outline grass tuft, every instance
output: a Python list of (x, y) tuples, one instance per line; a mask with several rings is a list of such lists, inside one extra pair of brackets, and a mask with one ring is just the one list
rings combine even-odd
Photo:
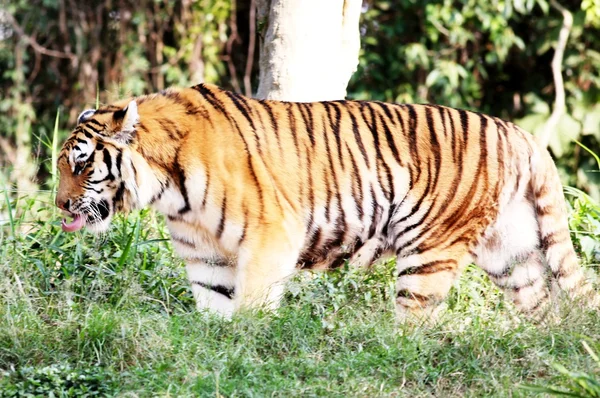
[[(447, 310), (435, 326), (397, 324), (393, 316), (394, 262), (383, 263), (367, 272), (345, 268), (326, 273), (302, 273), (291, 282), (279, 311), (240, 313), (229, 321), (196, 311), (182, 262), (173, 254), (163, 220), (148, 210), (116, 218), (109, 233), (100, 238), (84, 232), (69, 235), (61, 231), (58, 220), (51, 220), (51, 192), (40, 192), (38, 196), (2, 201), (0, 214), (11, 213), (14, 220), (0, 221), (0, 231), (13, 242), (0, 247), (0, 396), (77, 396), (82, 395), (117, 396), (129, 393), (146, 396), (495, 396), (550, 394), (559, 391), (593, 397), (600, 373), (596, 352), (600, 351), (600, 316), (597, 311), (574, 308), (561, 324), (538, 326), (516, 313), (478, 267), (469, 266), (449, 297)], [(571, 225), (584, 259), (595, 260), (598, 232), (593, 228), (597, 206), (581, 195), (573, 201)]]

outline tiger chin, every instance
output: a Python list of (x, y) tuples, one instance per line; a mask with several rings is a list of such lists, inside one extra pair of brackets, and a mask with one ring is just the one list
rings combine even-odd
[(578, 261), (570, 238), (562, 187), (554, 164), (547, 150), (539, 146), (531, 135), (511, 123), (487, 115), (435, 105), (408, 105), (358, 101), (302, 103), (255, 100), (205, 83), (188, 89), (171, 89), (83, 112), (57, 158), (60, 180), (55, 204), (73, 221), (62, 220), (63, 231), (72, 232), (85, 228), (97, 233), (107, 229), (114, 214), (150, 206), (165, 215), (175, 251), (183, 258), (198, 308), (229, 316), (239, 308), (277, 307), (284, 290), (284, 282), (301, 269), (331, 269), (347, 262), (354, 267), (367, 267), (385, 256), (396, 257), (396, 311), (400, 319), (433, 315), (466, 264), (473, 262), (481, 267), (525, 315), (539, 320), (546, 314), (556, 289), (587, 304), (599, 302)]

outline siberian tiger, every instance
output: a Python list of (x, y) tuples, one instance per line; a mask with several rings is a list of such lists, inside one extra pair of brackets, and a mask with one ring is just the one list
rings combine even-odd
[(60, 181), (55, 204), (74, 220), (61, 223), (64, 231), (75, 231), (85, 227), (93, 231), (106, 231), (114, 214), (150, 205), (165, 215), (175, 251), (184, 259), (198, 308), (229, 315), (238, 308), (258, 306), (276, 307), (284, 290), (284, 282), (299, 269), (328, 269), (349, 261), (351, 266), (366, 267), (383, 256), (396, 256), (396, 306), (399, 317), (414, 314), (425, 317), (443, 300), (466, 263), (475, 262), (513, 299), (518, 309), (535, 316), (549, 304), (553, 285), (590, 303), (596, 297), (579, 264), (570, 239), (564, 198), (556, 168), (547, 150), (538, 146), (532, 136), (512, 123), (478, 113), (432, 105), (409, 105), (356, 101), (301, 103), (256, 100), (203, 83), (191, 88), (167, 90), (83, 112), (58, 157)]

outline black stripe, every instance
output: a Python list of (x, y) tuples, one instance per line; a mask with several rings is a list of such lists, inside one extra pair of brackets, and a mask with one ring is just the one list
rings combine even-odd
[(246, 207), (244, 205), (244, 222), (241, 235), (238, 242), (238, 246), (240, 246), (244, 240), (245, 240), (249, 222), (248, 211)]
[(227, 196), (225, 191), (224, 194), (221, 207), (221, 217), (216, 233), (216, 238), (219, 239), (221, 238), (224, 228), (225, 224), (226, 216)]
[(312, 164), (312, 158), (306, 150), (305, 153), (307, 164), (307, 168), (306, 168), (308, 175), (308, 185), (306, 188), (309, 194), (309, 200), (310, 212), (308, 225), (309, 227), (313, 220), (313, 215), (315, 208), (315, 196), (313, 184), (313, 180), (312, 171), (313, 171)]
[[(372, 103), (368, 103), (368, 108), (370, 112), (371, 119), (371, 123), (370, 127), (372, 131), (374, 139), (374, 144), (377, 156), (376, 160), (377, 168), (377, 177), (381, 187), (386, 197), (390, 202), (393, 201), (395, 193), (394, 192), (393, 181), (390, 168), (385, 160), (380, 147), (378, 130), (379, 130), (377, 115), (378, 117), (380, 115), (374, 108)], [(384, 188), (379, 171), (382, 164), (386, 176), (387, 190)]]
[(352, 124), (352, 128), (354, 136), (355, 141), (357, 144), (364, 160), (367, 168), (370, 168), (370, 164), (366, 150), (362, 141), (362, 137), (361, 137), (357, 121), (355, 115), (351, 111), (351, 109), (348, 109), (348, 113)]
[(307, 248), (305, 252), (307, 255), (311, 255), (315, 257), (319, 254), (315, 252), (318, 248), (319, 244), (321, 240), (322, 231), (320, 227), (317, 226), (316, 230), (314, 232), (311, 237), (310, 242), (308, 245), (306, 245)]
[(86, 126), (91, 123), (92, 124), (99, 127), (100, 129), (104, 129), (105, 127), (105, 125), (94, 119), (90, 119), (85, 122)]
[(110, 105), (112, 106), (107, 106), (96, 110), (94, 114), (95, 115), (101, 114), (112, 113), (116, 111), (122, 110), (122, 108), (115, 106), (114, 106)]
[(296, 122), (296, 118), (293, 112), (292, 106), (294, 106), (290, 103), (286, 103), (286, 106), (288, 122), (293, 139), (294, 145), (296, 152), (296, 156), (298, 156), (299, 147), (297, 133)]
[[(97, 180), (91, 180), (87, 181), (87, 183), (92, 184), (96, 184), (110, 180), (112, 181), (115, 178), (110, 175), (107, 175), (107, 176), (101, 179)], [(112, 179), (110, 178), (112, 177)]]
[(103, 220), (107, 218), (110, 214), (110, 210), (108, 202), (106, 199), (101, 199), (97, 204), (93, 202), (92, 205), (97, 205), (95, 206), (100, 214), (100, 215)]
[(171, 234), (171, 239), (185, 246), (196, 249), (196, 247), (195, 243), (189, 239), (185, 237), (182, 237)]
[(116, 211), (116, 209), (120, 209), (122, 206), (123, 199), (125, 188), (125, 184), (122, 180), (118, 188), (113, 199), (113, 207)]
[[(342, 197), (339, 186), (336, 167), (335, 168), (332, 152), (330, 149), (330, 146), (325, 122), (323, 119), (324, 142), (325, 140), (326, 151), (328, 156), (329, 166), (332, 174), (334, 189), (337, 195), (337, 200), (339, 209), (337, 218), (336, 223), (336, 231), (333, 235), (341, 235), (341, 240), (343, 241), (345, 237), (346, 225), (346, 217), (345, 212), (343, 208), (342, 201)], [(335, 160), (340, 160), (341, 156), (340, 156), (339, 151)], [(332, 134), (335, 134), (334, 130)]]
[(234, 294), (234, 288), (229, 288), (222, 285), (211, 285), (203, 282), (197, 281), (193, 281), (192, 283), (196, 285), (200, 286), (208, 290), (211, 290), (226, 297), (230, 299), (232, 299), (232, 298)]
[(428, 195), (431, 189), (431, 163), (427, 161), (427, 180), (425, 190), (416, 203), (412, 208), (411, 212), (407, 215), (398, 220), (398, 223), (402, 222), (406, 220), (419, 211), (421, 205), (424, 200)]
[[(397, 223), (400, 223), (406, 220), (410, 217), (418, 212), (425, 198), (428, 197), (432, 187), (431, 180), (431, 164), (429, 161), (427, 164), (427, 183), (426, 188), (423, 194), (416, 203), (409, 214), (400, 219)], [(402, 230), (396, 233), (395, 241), (399, 239), (399, 237), (416, 228), (423, 225), (423, 221), (427, 218), (433, 208), (430, 205), (421, 218), (411, 225), (407, 226)], [(396, 252), (398, 253), (414, 243), (422, 236), (419, 234), (409, 241), (405, 242), (403, 245), (396, 247)]]
[(434, 298), (432, 295), (422, 295), (411, 291), (407, 289), (400, 289), (397, 293), (397, 297), (401, 297), (409, 299), (412, 299), (419, 302), (422, 305), (426, 304)]
[(489, 185), (488, 154), (487, 146), (488, 118), (481, 114), (478, 114), (480, 118), (480, 159), (479, 163), (482, 170), (483, 175), (484, 175), (482, 180), (483, 184), (483, 191), (487, 194), (487, 189)]
[(256, 129), (253, 118), (250, 116), (249, 109), (246, 102), (242, 102), (242, 97), (229, 91), (225, 91), (225, 93), (232, 101), (235, 107), (239, 110), (248, 122), (254, 131)]
[(328, 223), (330, 222), (331, 201), (332, 193), (329, 173), (325, 170), (323, 174), (324, 174), (325, 178), (324, 185), (325, 183), (325, 191), (326, 195), (325, 202), (325, 218)]
[(447, 259), (443, 260), (438, 260), (425, 263), (417, 266), (409, 267), (399, 272), (398, 277), (409, 275), (418, 275), (431, 274), (439, 272), (444, 271), (454, 270), (457, 265), (456, 260), (452, 259)]
[(368, 239), (372, 239), (376, 232), (377, 226), (381, 223), (383, 214), (383, 207), (375, 201), (374, 204), (374, 210), (372, 219), (371, 224), (369, 230)]
[[(342, 151), (340, 126), (341, 124), (341, 111), (338, 106), (336, 102), (323, 102), (327, 112), (326, 112), (330, 127), (331, 130), (335, 138), (338, 156), (338, 158), (340, 161), (342, 170), (345, 170), (345, 166), (344, 157), (340, 155)], [(334, 114), (333, 118), (330, 112), (332, 108), (333, 110)]]
[(430, 143), (433, 157), (435, 165), (434, 169), (435, 175), (433, 182), (433, 189), (437, 188), (438, 179), (440, 174), (441, 168), (441, 164), (442, 156), (441, 149), (434, 123), (433, 119), (432, 108), (428, 106), (425, 110), (427, 123), (429, 129), (430, 137)]
[(245, 147), (245, 150), (248, 166), (259, 196), (260, 213), (262, 214), (264, 208), (263, 193), (261, 186), (260, 186), (256, 172), (252, 163), (252, 159), (250, 155), (251, 151), (245, 137), (236, 121), (230, 117), (223, 104), (204, 84), (200, 84), (192, 88), (196, 90), (217, 110), (221, 111), (235, 128), (243, 142)]
[(409, 139), (409, 146), (411, 154), (415, 159), (414, 163), (417, 165), (421, 165), (420, 157), (417, 144), (418, 140), (417, 131), (418, 121), (418, 117), (416, 111), (412, 105), (406, 105), (409, 115), (409, 127), (408, 131)]
[(227, 114), (224, 104), (216, 97), (214, 93), (207, 88), (204, 84), (200, 84), (192, 88), (200, 93), (210, 104), (212, 106), (223, 114)]
[(173, 168), (172, 172), (174, 175), (174, 181), (177, 186), (184, 201), (184, 206), (178, 210), (178, 213), (181, 214), (188, 212), (191, 210), (189, 199), (186, 186), (186, 177), (184, 171), (179, 163), (178, 155), (176, 155), (173, 164)]
[(393, 116), (389, 109), (387, 104), (376, 102), (376, 103), (383, 111), (388, 120), (384, 120), (383, 115), (379, 114), (380, 120), (383, 127), (384, 132), (388, 146), (394, 157), (394, 158), (400, 166), (403, 166), (403, 163), (400, 158), (397, 146), (394, 139), (393, 135), (388, 124), (388, 121), (393, 123)]
[(206, 204), (209, 192), (210, 182), (210, 173), (208, 168), (206, 171), (206, 181), (204, 193), (201, 203), (201, 207), (204, 208)]
[(265, 110), (269, 116), (269, 118), (271, 123), (271, 127), (274, 131), (277, 138), (279, 134), (279, 128), (277, 120), (274, 115), (270, 102), (262, 100), (257, 102), (265, 109)]
[(119, 173), (119, 177), (121, 174), (121, 168), (122, 158), (122, 154), (121, 150), (118, 150), (116, 158), (116, 166), (117, 172)]
[(106, 178), (107, 179), (111, 181), (113, 181), (115, 178), (112, 172), (112, 159), (109, 151), (105, 148), (103, 151), (103, 160), (107, 167), (108, 174)]
[(352, 191), (352, 195), (354, 200), (356, 204), (357, 212), (359, 219), (362, 219), (364, 215), (363, 204), (363, 193), (362, 184), (359, 171), (354, 157), (346, 142), (346, 148), (348, 152), (352, 167), (351, 173)]
[(84, 128), (84, 134), (87, 136), (85, 137), (91, 138), (93, 137), (89, 132), (85, 131), (85, 129), (88, 129), (92, 131), (97, 134), (99, 134), (104, 130), (95, 127), (91, 125), (86, 124), (83, 128)]
[(313, 147), (317, 144), (316, 143), (314, 135), (313, 116), (310, 108), (306, 108), (306, 104), (302, 103), (294, 103), (298, 108), (304, 123), (310, 140)]
[[(184, 97), (177, 91), (168, 91), (166, 92), (161, 92), (164, 96), (172, 100), (176, 103), (184, 107), (186, 111), (186, 114), (191, 115), (199, 114), (204, 112), (200, 109), (198, 105), (193, 103)], [(138, 104), (142, 102), (144, 101), (138, 101)]]
[(152, 204), (161, 198), (164, 193), (169, 186), (170, 184), (168, 179), (166, 182), (167, 183), (160, 182), (161, 186), (158, 192), (154, 194), (152, 198), (150, 200), (149, 204)]

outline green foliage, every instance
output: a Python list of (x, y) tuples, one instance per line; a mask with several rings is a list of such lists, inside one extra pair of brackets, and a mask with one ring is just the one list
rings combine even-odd
[[(239, 313), (230, 322), (196, 311), (182, 262), (173, 254), (162, 219), (145, 210), (116, 219), (110, 232), (98, 238), (88, 233), (67, 234), (61, 231), (51, 191), (13, 190), (14, 168), (5, 151), (0, 158), (0, 396), (68, 396), (137, 394), (143, 396), (505, 396), (521, 394), (517, 386), (534, 384), (547, 390), (591, 396), (600, 376), (597, 361), (600, 319), (597, 311), (574, 310), (562, 324), (539, 328), (517, 314), (479, 268), (469, 266), (449, 296), (447, 313), (433, 326), (395, 324), (393, 312), (394, 262), (388, 262), (367, 271), (344, 268), (328, 273), (305, 273), (290, 282), (282, 307), (276, 312)], [(228, 0), (112, 2), (74, 2), (20, 0), (0, 4), (0, 136), (23, 156), (40, 159), (39, 179), (51, 189), (56, 185), (55, 161), (59, 142), (82, 109), (117, 97), (158, 90), (169, 84), (190, 84), (202, 58), (204, 79), (229, 86), (231, 65), (245, 65), (244, 52), (224, 53), (227, 41), (242, 49), (248, 34), (239, 26), (239, 38), (231, 37), (232, 4)], [(414, 102), (426, 101), (471, 108), (516, 120), (533, 131), (547, 120), (553, 97), (549, 64), (561, 19), (545, 0), (454, 1), (370, 0), (366, 6), (361, 29), (363, 46), (359, 69), (350, 86), (351, 97)], [(598, 197), (597, 162), (584, 148), (571, 144), (574, 138), (596, 153), (600, 139), (600, 73), (598, 0), (565, 3), (576, 16), (565, 60), (568, 114), (552, 144), (566, 181), (577, 183)], [(600, 261), (600, 208), (595, 200), (578, 189), (566, 189), (572, 202), (570, 223), (575, 243), (592, 274)], [(11, 29), (1, 14), (7, 10), (28, 34), (50, 50), (73, 53), (77, 61), (40, 55)], [(238, 21), (244, 20), (247, 7), (239, 1), (235, 10)], [(590, 337), (589, 352), (580, 348), (582, 335)]]
[[(369, 0), (366, 4), (361, 28), (362, 50), (358, 69), (348, 86), (351, 97), (411, 103), (418, 102), (434, 103), (475, 110), (513, 120), (532, 133), (540, 132), (549, 116), (554, 101), (553, 80), (550, 65), (559, 30), (562, 25), (562, 15), (545, 0), (504, 0), (487, 2), (467, 0), (431, 0), (424, 2), (410, 1)], [(550, 148), (559, 161), (565, 183), (583, 189), (600, 200), (600, 175), (583, 172), (593, 168), (593, 158), (573, 144), (576, 139), (591, 149), (600, 148), (600, 54), (599, 1), (591, 0), (582, 2), (560, 2), (574, 14), (574, 22), (567, 45), (563, 65), (567, 104), (567, 110), (552, 137)]]
[(115, 384), (111, 375), (102, 369), (97, 367), (85, 369), (77, 368), (75, 369), (68, 365), (52, 365), (39, 368), (23, 367), (13, 371), (0, 373), (0, 398), (19, 397), (92, 397), (97, 396), (106, 397), (115, 391)]
[[(188, 85), (204, 80), (235, 89), (248, 57), (248, 41), (252, 33), (258, 36), (266, 21), (259, 21), (256, 32), (250, 32), (248, 26), (250, 2), (233, 2), (229, 0), (169, 1), (105, 1), (68, 3), (56, 0), (0, 2), (0, 129), (3, 133), (0, 156), (0, 183), (13, 186), (36, 177), (41, 183), (47, 180), (49, 168), (34, 165), (31, 159), (47, 160), (51, 152), (48, 146), (55, 119), (55, 110), (60, 107), (63, 111), (58, 131), (62, 139), (81, 109), (93, 106), (97, 97), (103, 103), (125, 96), (157, 91), (171, 85)], [(411, 0), (367, 0), (360, 25), (362, 44), (359, 67), (349, 86), (349, 97), (404, 102), (430, 102), (472, 109), (514, 120), (533, 132), (538, 131), (548, 118), (554, 98), (550, 64), (563, 16), (546, 0), (499, 0), (486, 2), (469, 0), (429, 0), (422, 2)], [(575, 16), (563, 63), (568, 110), (551, 140), (551, 149), (559, 161), (565, 183), (582, 189), (600, 200), (600, 173), (587, 173), (594, 159), (574, 145), (575, 139), (592, 149), (600, 147), (600, 0), (585, 0), (580, 2), (560, 2)], [(14, 162), (13, 152), (30, 163), (27, 168)], [(31, 44), (33, 38), (42, 48), (60, 54), (50, 56)], [(10, 14), (23, 33), (16, 30), (4, 13)], [(257, 81), (255, 67), (250, 80)]]
[[(181, 261), (174, 256), (162, 220), (145, 211), (117, 219), (108, 233), (98, 238), (88, 233), (63, 234), (48, 192), (19, 197), (1, 202), (0, 211), (15, 215), (10, 223), (7, 218), (0, 226), (0, 391), (6, 396), (35, 396), (124, 395), (128, 393), (143, 396), (398, 396), (515, 396), (523, 383), (565, 390), (571, 381), (550, 363), (568, 364), (567, 369), (579, 369), (592, 380), (599, 380), (594, 358), (581, 348), (581, 335), (590, 336), (590, 343), (600, 341), (599, 312), (574, 309), (560, 325), (537, 326), (515, 311), (479, 268), (470, 265), (450, 295), (446, 312), (436, 325), (397, 324), (394, 318), (394, 265), (393, 260), (363, 271), (344, 267), (332, 272), (302, 273), (290, 283), (282, 305), (276, 312), (239, 313), (230, 322), (196, 310)], [(574, 198), (571, 224), (578, 242), (587, 235), (597, 244), (600, 240), (591, 220), (597, 218), (597, 205), (583, 196)]]
[(578, 189), (568, 187), (565, 189), (567, 194), (573, 197), (572, 204), (572, 212), (570, 220), (570, 226), (574, 232), (574, 241), (579, 248), (586, 261), (598, 267), (600, 264), (600, 204)]
[[(181, 260), (175, 257), (166, 245), (167, 235), (163, 222), (144, 210), (135, 217), (117, 217), (112, 233), (98, 237), (86, 232), (78, 234), (67, 234), (62, 231), (58, 219), (50, 224), (42, 219), (58, 217), (54, 209), (39, 208), (40, 202), (45, 206), (51, 205), (47, 195), (40, 195), (33, 199), (17, 197), (13, 200), (6, 200), (7, 207), (0, 206), (0, 211), (7, 210), (10, 215), (20, 213), (19, 219), (11, 219), (8, 230), (0, 223), (0, 237), (5, 245), (1, 259), (10, 263), (10, 258), (20, 258), (27, 264), (26, 277), (34, 281), (30, 288), (50, 298), (63, 293), (69, 296), (69, 306), (75, 306), (83, 301), (92, 300), (97, 303), (108, 303), (117, 307), (128, 304), (129, 295), (143, 301), (144, 306), (161, 310), (186, 310), (192, 303), (188, 283), (182, 280), (184, 272)], [(134, 258), (140, 260), (134, 269), (130, 266)], [(60, 292), (60, 287), (69, 286), (68, 293)], [(24, 222), (29, 217), (35, 217), (35, 221)], [(131, 280), (133, 273), (136, 277), (135, 283)]]
[[(523, 389), (535, 392), (558, 396), (565, 396), (585, 398), (596, 398), (600, 397), (600, 377), (596, 376), (589, 372), (571, 371), (561, 364), (555, 363), (552, 366), (564, 377), (565, 381), (558, 386), (546, 386), (526, 385), (522, 386)], [(585, 340), (580, 341), (595, 363), (595, 372), (600, 376), (600, 359), (596, 353)], [(591, 343), (597, 347), (595, 351), (600, 351), (600, 344)]]
[(221, 59), (224, 46), (228, 39), (228, 21), (231, 11), (231, 2), (227, 0), (205, 0), (190, 2), (166, 1), (119, 1), (69, 2), (54, 0), (0, 2), (0, 136), (0, 183), (23, 189), (21, 181), (47, 181), (49, 170), (43, 167), (36, 170), (35, 159), (48, 159), (51, 150), (45, 143), (51, 141), (57, 108), (64, 110), (58, 129), (60, 139), (64, 138), (66, 131), (72, 128), (76, 117), (83, 109), (93, 107), (95, 102), (107, 103), (123, 97), (158, 91), (172, 85), (186, 86), (204, 81), (217, 82), (229, 87), (227, 69)]

